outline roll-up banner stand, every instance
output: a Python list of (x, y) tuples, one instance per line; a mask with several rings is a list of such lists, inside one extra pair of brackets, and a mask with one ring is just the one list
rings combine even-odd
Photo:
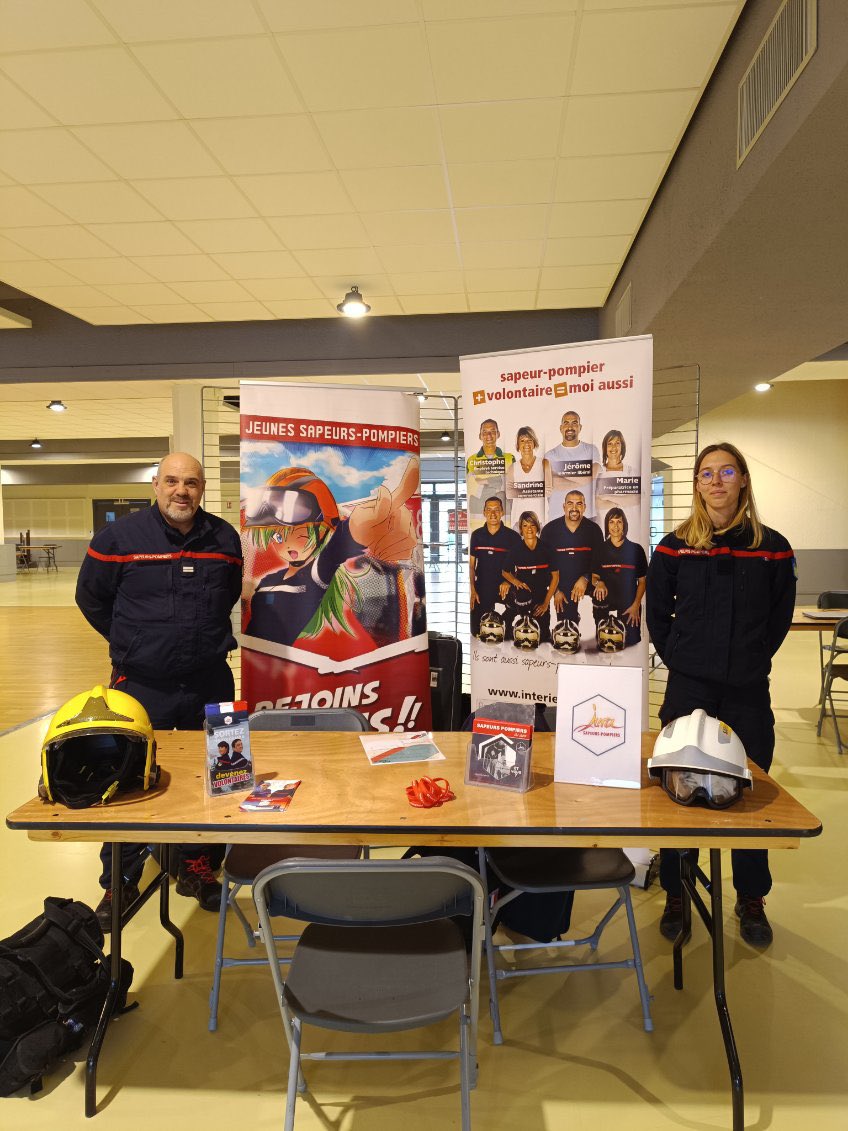
[(241, 467), (240, 520), (245, 563), (242, 605), (242, 694), (252, 710), (351, 707), (366, 715), (376, 730), (399, 731), (430, 727), (428, 644), (425, 607), (419, 469), (419, 404), (413, 395), (389, 391), (243, 382), (241, 386)]
[(644, 336), (460, 357), (470, 535), (472, 708), (493, 700), (557, 704), (557, 670), (564, 665), (648, 666), (643, 597), (647, 562), (651, 484), (652, 337)]

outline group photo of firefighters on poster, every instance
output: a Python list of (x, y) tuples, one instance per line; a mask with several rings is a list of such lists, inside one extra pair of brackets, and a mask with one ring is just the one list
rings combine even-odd
[(648, 651), (642, 608), (646, 579), (650, 498), (651, 338), (642, 337), (461, 358), (468, 505), (472, 708), (490, 697), (556, 703), (556, 670), (561, 663), (645, 665)]
[(241, 467), (240, 520), (245, 567), (242, 600), (242, 694), (252, 709), (356, 708), (379, 730), (417, 729), (430, 726), (429, 679), (421, 524), (418, 401), (412, 396), (387, 392), (243, 383), (241, 395)]

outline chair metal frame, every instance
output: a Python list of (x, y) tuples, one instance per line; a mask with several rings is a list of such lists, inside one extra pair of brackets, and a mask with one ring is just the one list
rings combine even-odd
[[(470, 1090), (476, 1086), (476, 1056), (479, 1009), (478, 994), (486, 901), (483, 884), (476, 871), (450, 858), (428, 857), (422, 859), (338, 861), (288, 860), (265, 869), (253, 883), (253, 896), (260, 922), (260, 938), (264, 942), (290, 1056), (287, 1084), (285, 1131), (293, 1131), (297, 1095), (307, 1090), (301, 1067), (303, 1060), (337, 1061), (366, 1060), (459, 1060), (462, 1121), (462, 1131), (470, 1131)], [(433, 1050), (410, 1052), (302, 1052), (301, 1043), (303, 1021), (292, 1008), (271, 921), (273, 913), (339, 927), (340, 942), (346, 929), (383, 927), (415, 932), (424, 923), (470, 913), (472, 920), (472, 939), (462, 1000), (453, 1007), (459, 1014), (459, 1051)], [(313, 1015), (307, 1022), (315, 1027), (354, 1032), (398, 1031), (425, 1027), (438, 1018), (394, 1018), (388, 1026), (353, 1018), (346, 1021), (332, 1018), (323, 1026)], [(418, 897), (416, 880), (436, 875), (445, 878), (445, 891), (436, 904), (432, 890), (425, 888)], [(396, 903), (386, 878), (399, 875), (403, 877), (403, 900)], [(325, 876), (337, 882), (327, 893), (320, 881)], [(456, 895), (456, 880), (467, 888), (464, 900)], [(334, 961), (343, 966), (344, 952), (342, 946)], [(295, 948), (309, 938), (309, 925)], [(305, 878), (307, 882), (291, 887), (291, 881)], [(338, 878), (344, 879), (343, 891), (338, 891)]]
[(819, 715), (817, 723), (817, 736), (821, 737), (823, 721), (828, 707), (836, 738), (838, 755), (843, 755), (845, 748), (839, 728), (838, 719), (833, 700), (833, 680), (838, 679), (848, 680), (848, 659), (841, 663), (837, 662), (840, 656), (848, 655), (848, 615), (835, 624), (831, 644), (823, 646), (830, 654), (827, 664), (823, 667)]
[[(484, 911), (485, 942), (490, 994), (490, 1010), (494, 1031), (494, 1043), (499, 1046), (503, 1041), (497, 985), (500, 980), (525, 976), (611, 969), (629, 969), (635, 971), (642, 1012), (643, 1027), (647, 1033), (653, 1030), (650, 1002), (651, 998), (645, 979), (629, 887), (635, 873), (632, 864), (622, 852), (622, 856), (630, 868), (630, 876), (614, 880), (535, 887), (531, 890), (571, 892), (608, 889), (617, 891), (617, 899), (599, 921), (590, 935), (576, 939), (556, 939), (550, 942), (494, 944), (492, 925), (499, 910), (529, 889), (518, 886), (513, 878), (505, 875), (502, 880), (514, 889), (504, 896), (486, 904)], [(602, 933), (621, 907), (625, 908), (633, 957), (618, 961), (597, 961), (582, 963), (566, 963), (516, 969), (498, 969), (495, 964), (495, 953), (556, 948), (569, 949), (587, 945), (592, 953), (596, 952)], [(500, 875), (488, 849), (478, 848), (480, 874), (488, 890), (488, 872), (490, 864), (496, 876)], [(603, 851), (596, 849), (573, 849), (575, 853)], [(547, 849), (530, 849), (522, 850), (529, 853), (544, 853)]]
[[(252, 950), (256, 949), (258, 933), (236, 901), (243, 886), (253, 884), (256, 872), (245, 874), (228, 870), (228, 859), (233, 845), (227, 845), (221, 878), (222, 894), (217, 928), (213, 980), (210, 992), (208, 1030), (217, 1031), (222, 970), (235, 967), (264, 966), (268, 962), (266, 957), (235, 958), (224, 955), (227, 912), (232, 910), (244, 933), (248, 947)], [(298, 730), (367, 732), (371, 729), (368, 720), (359, 712), (350, 708), (327, 708), (310, 710), (269, 710), (252, 712), (248, 719), (251, 732)], [(280, 845), (278, 851), (281, 860), (304, 851), (301, 847)], [(298, 936), (280, 936), (278, 941), (294, 941)]]
[[(817, 609), (837, 609), (848, 608), (848, 591), (840, 590), (824, 591), (817, 597)], [(834, 643), (824, 644), (824, 629), (820, 628), (818, 633), (820, 656), (821, 681), (819, 702), (824, 703), (824, 681), (827, 664), (825, 660), (825, 653), (833, 651)], [(848, 651), (848, 640), (838, 646), (837, 651)]]

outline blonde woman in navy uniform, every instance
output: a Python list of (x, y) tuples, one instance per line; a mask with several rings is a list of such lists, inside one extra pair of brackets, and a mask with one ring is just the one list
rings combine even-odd
[[(656, 650), (670, 672), (660, 716), (663, 725), (700, 707), (736, 731), (750, 759), (767, 772), (771, 764), (775, 740), (768, 680), (772, 659), (790, 627), (796, 589), (794, 553), (785, 537), (761, 523), (754, 500), (749, 469), (741, 452), (731, 443), (710, 444), (698, 455), (694, 471), (692, 514), (657, 546), (649, 567), (647, 585), (647, 625)], [(772, 940), (772, 930), (764, 911), (764, 898), (772, 888), (766, 850), (733, 850), (732, 867), (742, 937), (754, 946), (767, 946)], [(662, 852), (660, 878), (668, 897), (659, 928), (665, 937), (675, 939), (681, 922), (680, 878), (677, 852)]]

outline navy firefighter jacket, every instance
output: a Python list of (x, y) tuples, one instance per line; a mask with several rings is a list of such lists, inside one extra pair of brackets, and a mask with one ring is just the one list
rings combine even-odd
[(198, 508), (192, 529), (185, 536), (167, 523), (155, 504), (105, 526), (92, 539), (78, 577), (75, 601), (90, 624), (109, 641), (112, 664), (119, 673), (159, 681), (190, 677), (223, 660), (235, 646), (229, 615), (242, 590), (242, 555), (239, 535), (227, 522)]
[(711, 548), (694, 549), (672, 533), (663, 538), (653, 553), (647, 576), (646, 616), (649, 633), (659, 655), (669, 669), (691, 677), (742, 687), (767, 678), (772, 659), (790, 628), (796, 586), (794, 553), (784, 536), (764, 526), (762, 544), (751, 550), (751, 534), (747, 526), (738, 526), (723, 534), (715, 534)]

